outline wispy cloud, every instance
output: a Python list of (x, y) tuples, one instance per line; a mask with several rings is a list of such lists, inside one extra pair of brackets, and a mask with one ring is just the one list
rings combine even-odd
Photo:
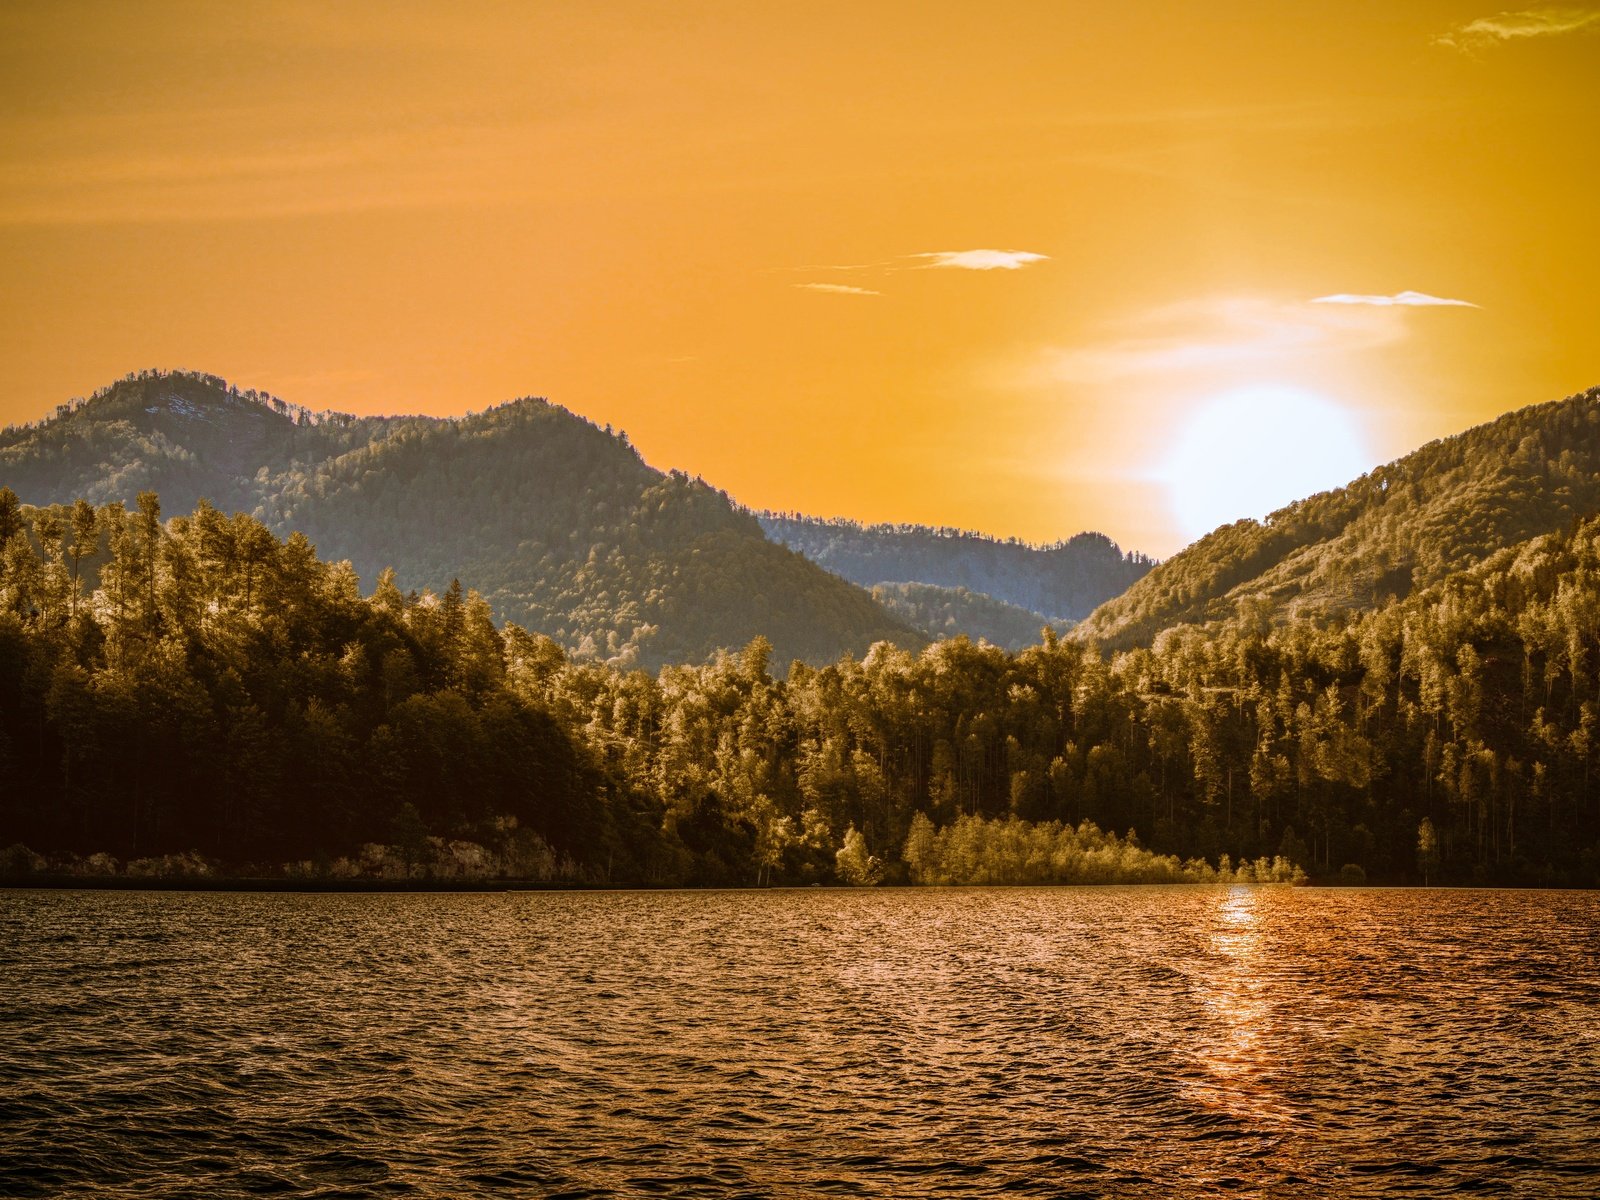
[(1011, 272), (1036, 263), (1048, 261), (1050, 256), (1030, 251), (991, 249), (987, 248), (955, 251), (921, 252), (870, 262), (833, 264), (814, 264), (790, 269), (801, 272), (875, 272), (890, 274), (911, 270), (948, 269), (979, 271), (1006, 270)]
[(971, 249), (973, 250), (932, 252), (905, 256), (910, 259), (921, 260), (922, 269), (934, 269), (941, 268), (984, 271), (995, 270), (1016, 270), (1034, 263), (1046, 261), (1049, 256), (1028, 251), (988, 249)]
[(1048, 350), (1031, 372), (1035, 379), (1093, 385), (1144, 379), (1294, 366), (1323, 353), (1346, 356), (1352, 352), (1395, 343), (1408, 335), (1402, 324), (1360, 307), (1318, 309), (1254, 297), (1208, 297), (1165, 306), (1106, 326), (1093, 341)]
[(887, 259), (873, 262), (836, 264), (812, 264), (803, 266), (773, 269), (800, 272), (851, 272), (876, 270), (889, 271), (901, 269), (902, 259)]
[(878, 296), (883, 294), (879, 291), (855, 286), (815, 282), (794, 283), (796, 288), (834, 294), (869, 296)]
[(1517, 40), (1555, 36), (1587, 30), (1600, 32), (1600, 9), (1565, 7), (1540, 7), (1530, 9), (1504, 12), (1470, 21), (1434, 38), (1436, 44), (1467, 52), (1479, 50)]
[(1377, 295), (1340, 293), (1314, 298), (1310, 303), (1341, 305), (1354, 305), (1384, 307), (1437, 307), (1442, 306), (1479, 308), (1477, 304), (1464, 300), (1440, 297), (1408, 290), (1392, 295)]

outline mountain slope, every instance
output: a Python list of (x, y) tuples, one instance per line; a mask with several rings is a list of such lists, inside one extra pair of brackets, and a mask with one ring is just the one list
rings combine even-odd
[(1115, 647), (1147, 643), (1164, 628), (1227, 618), (1248, 610), (1270, 619), (1368, 608), (1432, 585), (1502, 549), (1562, 527), (1600, 507), (1600, 388), (1563, 399), (1529, 407), (1452, 437), (1436, 441), (1341, 488), (1309, 497), (1270, 515), (1264, 523), (1248, 519), (1218, 529), (1156, 568), (1122, 595), (1103, 604), (1074, 633)]
[(270, 488), (256, 477), (264, 466), (274, 477), (365, 445), (402, 420), (313, 413), (256, 391), (241, 391), (217, 377), (203, 374), (140, 372), (98, 392), (88, 400), (58, 406), (51, 418), (0, 432), (0, 474), (24, 501), (87, 499), (96, 504), (119, 500), (129, 504), (140, 490), (158, 490), (169, 511), (191, 511), (202, 496), (223, 510), (252, 510)]
[(921, 583), (884, 583), (872, 586), (871, 595), (886, 609), (936, 640), (942, 640), (964, 635), (974, 641), (985, 641), (1013, 653), (1040, 643), (1043, 628), (1053, 626), (1059, 634), (1071, 629), (1071, 622), (1051, 620), (1043, 615), (962, 587), (953, 588)]
[(369, 585), (386, 565), (394, 567), (400, 587), (444, 589), (454, 577), (472, 580), (499, 615), (551, 636), (577, 654), (643, 666), (702, 660), (719, 648), (767, 636), (777, 661), (829, 661), (886, 639), (914, 649), (926, 641), (913, 627), (891, 616), (867, 594), (766, 539), (756, 520), (702, 482), (654, 470), (621, 438), (542, 400), (524, 399), (462, 419), (314, 414), (203, 375), (148, 373), (128, 378), (38, 424), (0, 433), (0, 479), (28, 503), (132, 501), (139, 490), (156, 490), (168, 512), (185, 511), (203, 496), (222, 509), (251, 512), (280, 534), (302, 530), (326, 557), (349, 559)]
[(1121, 593), (1150, 570), (1153, 561), (1137, 553), (1125, 554), (1104, 534), (1082, 533), (1060, 544), (1038, 547), (1014, 540), (1000, 540), (969, 532), (912, 525), (863, 525), (847, 520), (824, 520), (792, 514), (762, 513), (759, 520), (767, 535), (833, 572), (863, 586), (910, 582), (970, 590), (1053, 620), (1080, 620), (1102, 602)]

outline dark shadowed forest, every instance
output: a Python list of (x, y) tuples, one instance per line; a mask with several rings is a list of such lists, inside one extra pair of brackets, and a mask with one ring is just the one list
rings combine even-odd
[(1170, 629), (1148, 646), (1111, 654), (1053, 633), (1017, 654), (956, 638), (913, 653), (886, 643), (822, 667), (773, 663), (764, 638), (706, 663), (645, 672), (571, 659), (553, 639), (494, 621), (488, 603), (456, 582), (442, 592), (402, 592), (386, 572), (366, 595), (349, 564), (324, 562), (303, 535), (281, 540), (255, 519), (202, 506), (169, 520), (149, 492), (135, 505), (27, 507), (0, 491), (0, 835), (8, 871), (124, 869), (345, 877), (495, 876), (616, 883), (1015, 882), (1268, 878), (1594, 884), (1600, 874), (1600, 520), (1578, 520), (1370, 611), (1274, 623), (1264, 603), (1207, 626)]

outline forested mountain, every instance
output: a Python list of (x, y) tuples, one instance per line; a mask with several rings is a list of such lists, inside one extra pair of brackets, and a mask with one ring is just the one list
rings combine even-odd
[(386, 575), (366, 598), (349, 567), (321, 562), (302, 535), (280, 541), (249, 516), (225, 517), (210, 507), (164, 522), (154, 495), (123, 506), (26, 509), (0, 488), (0, 847), (0, 874), (41, 868), (110, 871), (109, 852), (134, 872), (287, 869), (322, 878), (413, 878), (424, 872), (623, 882), (1008, 882), (1293, 878), (1296, 869), (1348, 879), (1600, 884), (1600, 519), (1534, 538), (1378, 610), (1274, 625), (1259, 611), (1206, 628), (1176, 628), (1148, 647), (1107, 657), (1087, 643), (1053, 637), (1016, 655), (954, 638), (915, 654), (881, 643), (866, 656), (772, 678), (768, 643), (654, 675), (572, 660), (550, 639), (496, 624), (475, 592), (403, 595)]
[(1086, 532), (1054, 545), (1036, 546), (1016, 540), (1002, 540), (960, 530), (912, 525), (864, 525), (848, 520), (828, 520), (769, 512), (760, 514), (761, 525), (769, 536), (844, 578), (866, 587), (882, 583), (923, 583), (984, 594), (1031, 613), (1041, 614), (1053, 621), (1082, 620), (1100, 603), (1120, 594), (1150, 570), (1154, 561), (1138, 553), (1125, 554), (1106, 535)]
[(1113, 647), (1146, 644), (1166, 627), (1241, 616), (1272, 620), (1371, 609), (1444, 581), (1496, 552), (1600, 510), (1600, 388), (1561, 400), (1525, 408), (1456, 436), (1434, 442), (1341, 488), (1304, 499), (1272, 514), (1264, 523), (1246, 519), (1220, 528), (1156, 568), (1121, 595), (1102, 605), (1074, 632)]
[(85, 399), (62, 404), (43, 422), (0, 430), (0, 481), (27, 503), (71, 503), (80, 497), (98, 505), (117, 500), (131, 507), (139, 491), (158, 490), (173, 511), (190, 511), (202, 497), (225, 511), (254, 511), (282, 478), (364, 446), (404, 424), (405, 418), (359, 418), (343, 414), (315, 414), (264, 393), (239, 390), (214, 375), (146, 371), (129, 376)]
[(887, 610), (936, 640), (965, 636), (972, 640), (981, 640), (1008, 650), (1019, 651), (1040, 641), (1047, 626), (1063, 634), (1073, 625), (1070, 621), (1054, 621), (1042, 615), (962, 587), (953, 588), (921, 583), (885, 583), (872, 586), (871, 595)]
[(923, 637), (855, 588), (765, 538), (756, 520), (703, 482), (648, 467), (625, 439), (541, 400), (523, 399), (462, 419), (315, 414), (205, 375), (145, 372), (56, 411), (49, 420), (0, 433), (0, 479), (28, 503), (132, 501), (141, 490), (156, 491), (172, 511), (188, 511), (203, 498), (222, 510), (251, 513), (279, 535), (304, 532), (327, 559), (348, 559), (368, 584), (391, 565), (400, 587), (444, 590), (455, 577), (474, 580), (496, 615), (547, 635), (579, 657), (648, 666), (704, 660), (717, 649), (766, 636), (783, 666), (793, 658), (822, 663), (885, 639), (920, 647)]

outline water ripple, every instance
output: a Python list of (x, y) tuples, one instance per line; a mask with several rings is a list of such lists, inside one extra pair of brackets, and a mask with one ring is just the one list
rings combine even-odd
[(970, 1196), (1593, 1194), (1600, 1167), (1600, 894), (1569, 893), (1189, 888), (338, 896), (0, 892), (0, 1194), (11, 1196)]

